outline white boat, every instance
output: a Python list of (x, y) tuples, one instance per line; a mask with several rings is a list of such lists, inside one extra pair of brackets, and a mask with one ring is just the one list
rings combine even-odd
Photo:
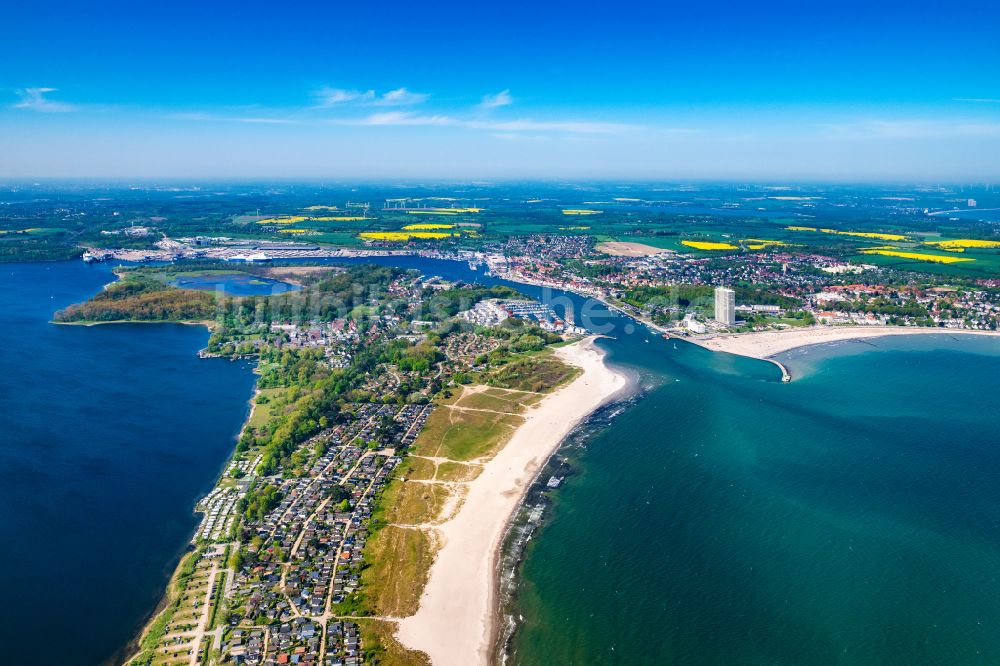
[(225, 258), (224, 260), (228, 262), (258, 263), (271, 261), (270, 257), (264, 253), (256, 253), (247, 255), (241, 254), (233, 255)]

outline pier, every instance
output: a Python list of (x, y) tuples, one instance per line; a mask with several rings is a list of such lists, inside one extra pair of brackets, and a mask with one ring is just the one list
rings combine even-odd
[(777, 367), (781, 372), (781, 382), (786, 383), (791, 381), (792, 377), (787, 367), (782, 363), (774, 358), (734, 352), (725, 352), (709, 347), (704, 344), (704, 339), (682, 336), (666, 333), (665, 337), (683, 341), (701, 347), (706, 350), (718, 353), (731, 353), (735, 355), (742, 356), (771, 363)]
[(782, 375), (781, 382), (791, 382), (791, 375), (786, 366), (780, 362), (772, 358), (763, 358), (759, 360), (764, 360), (774, 364), (781, 370)]

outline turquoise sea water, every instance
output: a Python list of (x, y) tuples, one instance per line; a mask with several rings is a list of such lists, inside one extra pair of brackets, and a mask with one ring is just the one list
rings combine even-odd
[(516, 609), (524, 618), (512, 644), (513, 664), (984, 664), (1000, 662), (1000, 432), (997, 427), (1000, 370), (1000, 339), (935, 336), (884, 339), (807, 348), (785, 355), (796, 380), (781, 385), (774, 368), (755, 361), (715, 354), (681, 343), (621, 339), (607, 343), (610, 360), (637, 370), (648, 393), (572, 456), (576, 471), (555, 494), (550, 519), (528, 544)]

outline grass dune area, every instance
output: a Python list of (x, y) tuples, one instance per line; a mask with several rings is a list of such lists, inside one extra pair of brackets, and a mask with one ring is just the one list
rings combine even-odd
[(466, 409), (460, 402), (453, 405), (447, 405), (432, 414), (414, 447), (414, 454), (446, 458), (452, 460), (468, 461), (490, 455), (509, 438), (510, 435), (524, 420), (515, 414), (481, 409)]
[(362, 636), (368, 639), (367, 644), (379, 646), (371, 655), (373, 662), (387, 666), (431, 666), (431, 661), (425, 653), (407, 649), (399, 643), (395, 636), (396, 624), (390, 621), (371, 619), (357, 620)]
[(376, 533), (369, 541), (366, 554), (371, 557), (372, 564), (362, 572), (362, 582), (365, 587), (369, 605), (377, 615), (395, 617), (410, 615), (416, 612), (420, 596), (436, 551), (433, 534), (428, 531), (387, 525)]

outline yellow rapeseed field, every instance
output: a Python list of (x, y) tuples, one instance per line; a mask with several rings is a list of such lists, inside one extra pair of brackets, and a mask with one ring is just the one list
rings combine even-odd
[(416, 231), (412, 232), (402, 231), (394, 231), (392, 232), (364, 232), (359, 234), (358, 237), (366, 240), (376, 240), (400, 242), (404, 242), (413, 239), (442, 239), (451, 237), (455, 234), (442, 232), (426, 232)]
[(407, 231), (416, 230), (414, 231), (426, 230), (449, 229), (453, 229), (455, 225), (448, 224), (421, 223), (423, 224), (412, 224), (404, 226), (403, 230)]
[(886, 256), (903, 258), (936, 263), (949, 264), (961, 262), (976, 261), (971, 258), (953, 257), (892, 250), (881, 250), (866, 249), (861, 252), (867, 254), (876, 254)]
[(412, 238), (427, 239), (440, 239), (460, 235), (456, 233), (435, 232), (419, 231), (407, 232)]
[(282, 216), (280, 217), (275, 217), (262, 219), (257, 221), (257, 224), (265, 225), (268, 224), (292, 224), (304, 221), (308, 219), (306, 216)]
[(908, 237), (899, 234), (895, 234), (875, 232), (854, 232), (840, 231), (833, 229), (824, 228), (818, 229), (813, 227), (797, 226), (788, 226), (785, 230), (800, 231), (817, 231), (828, 234), (867, 238), (889, 241), (903, 241), (908, 240)]
[(361, 216), (323, 216), (319, 217), (311, 217), (310, 219), (313, 221), (319, 221), (323, 222), (328, 221), (362, 221), (369, 218)]
[(971, 239), (954, 239), (956, 240), (933, 241), (926, 242), (923, 244), (935, 246), (940, 248), (949, 250), (971, 248), (1000, 248), (1000, 241), (979, 240)]
[(316, 211), (323, 210), (332, 211), (339, 210), (338, 206), (320, 205), (314, 205), (305, 208), (302, 210), (311, 211)]
[(727, 250), (735, 250), (739, 247), (728, 243), (712, 242), (681, 240), (681, 244), (695, 249), (708, 251)]
[(829, 229), (820, 229), (824, 233), (856, 237), (877, 239), (887, 241), (901, 241), (908, 240), (907, 236), (897, 234), (870, 232), (846, 232)]
[(560, 227), (559, 230), (570, 231), (579, 231), (588, 230), (592, 227), (586, 226), (568, 226), (564, 227)]
[(748, 244), (747, 247), (752, 250), (758, 250), (765, 249), (772, 246), (789, 246), (790, 244), (778, 240), (756, 239), (747, 239)]

